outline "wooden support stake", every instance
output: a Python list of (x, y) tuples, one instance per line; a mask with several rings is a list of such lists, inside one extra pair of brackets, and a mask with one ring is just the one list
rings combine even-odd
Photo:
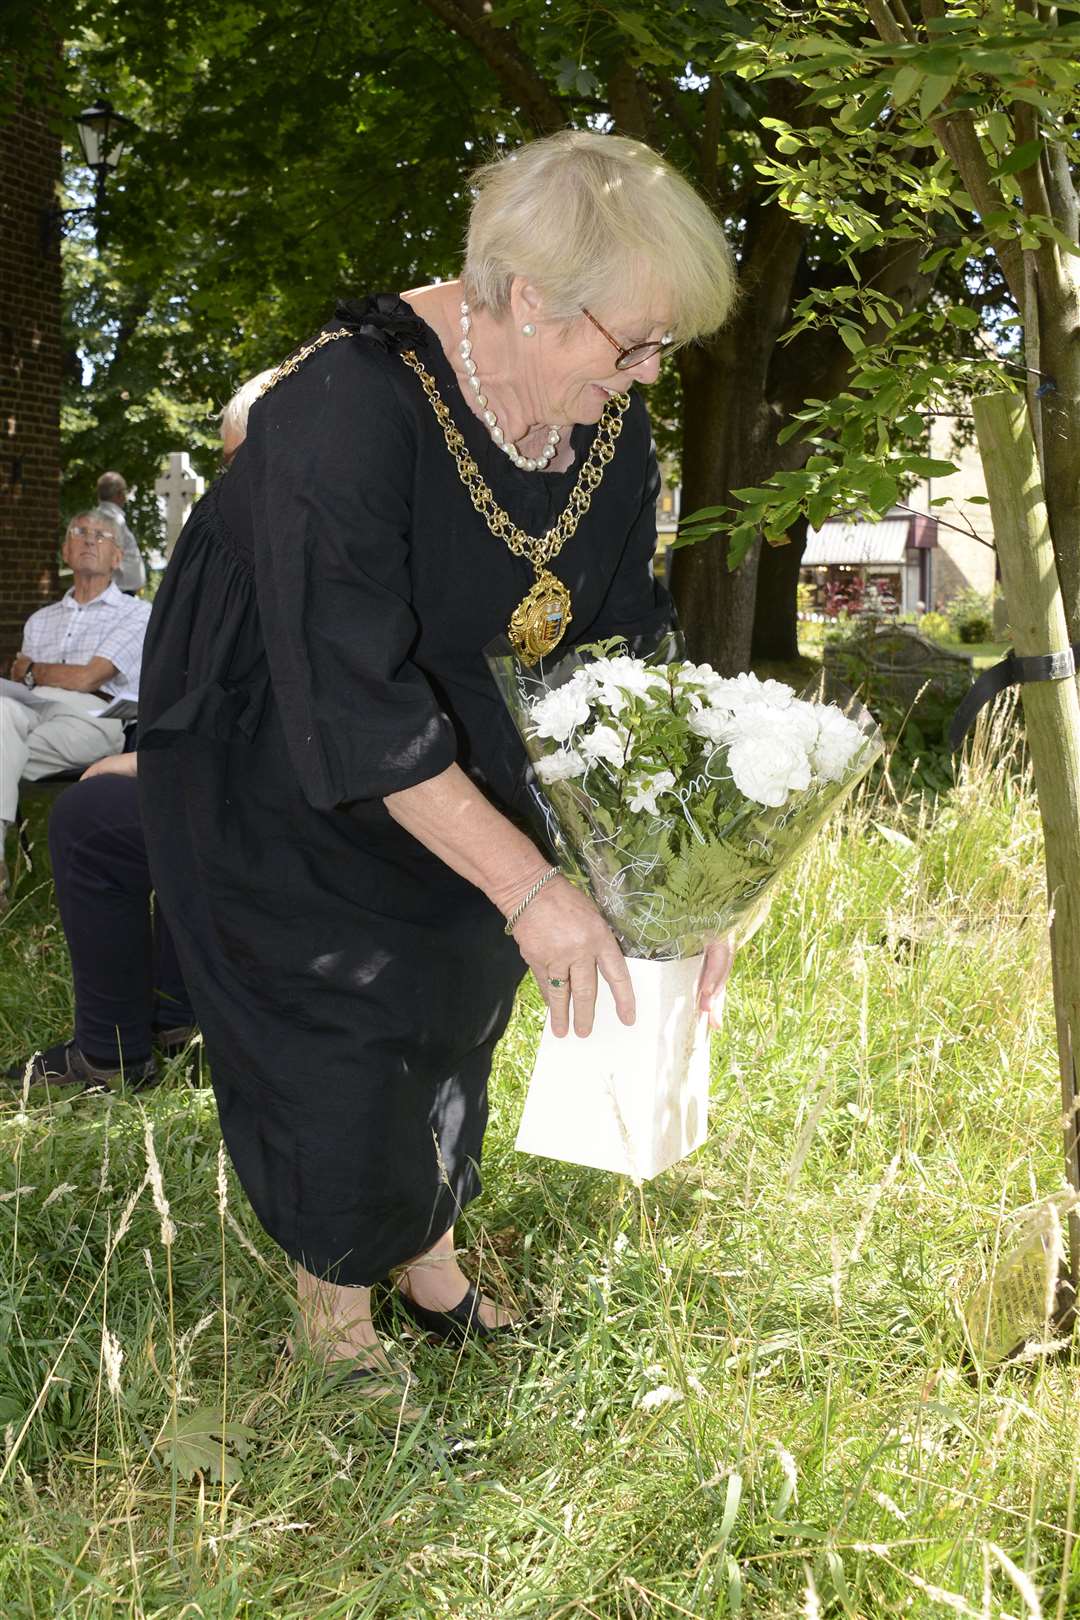
[[(1075, 679), (1060, 679), (1023, 684), (1021, 694), (1043, 829), (1050, 915), (1050, 942), (1063, 1109), (1066, 1173), (1071, 1188), (1080, 1194), (1080, 1148), (1078, 1144), (1076, 1052), (1080, 1053), (1080, 700)], [(1005, 392), (974, 399), (973, 413), (992, 517), (1014, 650), (1023, 657), (1066, 651), (1069, 641), (1038, 461), (1026, 401), (1018, 394)], [(1075, 1288), (1080, 1257), (1080, 1218), (1074, 1210), (1068, 1220), (1069, 1277)]]

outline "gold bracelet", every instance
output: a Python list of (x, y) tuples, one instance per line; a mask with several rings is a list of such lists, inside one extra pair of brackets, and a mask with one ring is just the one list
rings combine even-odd
[(549, 881), (560, 873), (560, 867), (552, 866), (536, 881), (507, 918), (504, 931), (507, 936), (511, 935), (514, 928), (527, 907)]

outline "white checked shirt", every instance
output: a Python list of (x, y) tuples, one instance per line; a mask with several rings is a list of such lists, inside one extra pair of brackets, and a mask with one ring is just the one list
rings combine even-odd
[(86, 604), (77, 603), (71, 589), (58, 601), (36, 611), (25, 623), (22, 652), (33, 661), (84, 665), (97, 656), (108, 659), (116, 668), (116, 674), (100, 688), (111, 695), (137, 696), (144, 636), (150, 615), (150, 603), (125, 595), (111, 581), (106, 590)]

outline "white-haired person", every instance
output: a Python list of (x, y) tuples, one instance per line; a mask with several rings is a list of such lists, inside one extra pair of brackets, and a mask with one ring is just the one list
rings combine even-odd
[(128, 486), (122, 475), (114, 471), (108, 471), (100, 475), (97, 484), (98, 509), (112, 517), (117, 525), (122, 547), (122, 560), (113, 577), (113, 581), (124, 593), (135, 594), (146, 586), (146, 569), (135, 536), (126, 522), (125, 510), (128, 494)]
[(226, 468), (230, 465), (246, 435), (248, 416), (252, 405), (274, 374), (272, 369), (267, 369), (248, 379), (232, 396), (220, 413), (219, 424), (222, 443), (222, 463)]
[(73, 584), (61, 599), (34, 612), (25, 624), (21, 649), (10, 668), (11, 679), (26, 686), (29, 700), (0, 695), (0, 910), (6, 905), (8, 879), (2, 844), (16, 813), (20, 779), (33, 780), (122, 751), (124, 739), (121, 721), (100, 714), (114, 697), (138, 695), (144, 635), (150, 615), (150, 604), (122, 593), (112, 581), (123, 552), (115, 518), (97, 509), (77, 513), (68, 524), (61, 554), (74, 575)]
[[(453, 1224), (478, 1190), (490, 1063), (526, 969), (534, 972), (557, 1034), (590, 1031), (600, 972), (627, 1024), (635, 1012), (625, 961), (601, 914), (522, 827), (528, 761), (485, 664), (484, 647), (503, 634), (530, 659), (617, 634), (644, 648), (671, 624), (671, 602), (652, 574), (659, 475), (641, 386), (655, 381), (665, 354), (718, 328), (735, 293), (730, 256), (717, 220), (685, 180), (651, 149), (624, 138), (569, 131), (525, 146), (478, 171), (461, 278), (339, 305), (336, 319), (284, 363), (252, 408), (245, 445), (187, 522), (158, 595), (147, 644), (140, 778), (150, 861), (205, 1039), (225, 1142), (259, 1219), (297, 1267), (300, 1339), (380, 1400), (395, 1384), (371, 1318), (370, 1286), (393, 1276), (400, 1308), (425, 1330), (450, 1338), (487, 1337), (510, 1326), (510, 1312), (475, 1288), (458, 1265)], [(710, 1007), (731, 963), (726, 941), (709, 947), (701, 994)]]

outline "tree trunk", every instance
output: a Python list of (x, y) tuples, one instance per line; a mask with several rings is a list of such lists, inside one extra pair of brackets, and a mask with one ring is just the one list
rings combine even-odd
[[(758, 386), (741, 378), (738, 360), (739, 345), (725, 332), (716, 339), (680, 354), (683, 395), (682, 511), (688, 515), (703, 507), (731, 504), (731, 489), (759, 483), (772, 469), (767, 455), (768, 427), (761, 419), (767, 411)], [(728, 536), (718, 534), (714, 538), (676, 551), (672, 558), (672, 589), (691, 658), (709, 662), (725, 676), (749, 669), (760, 540), (733, 573), (728, 567)]]
[(751, 650), (752, 659), (789, 662), (798, 659), (797, 595), (801, 560), (806, 547), (806, 521), (802, 518), (793, 528), (787, 545), (763, 545), (759, 561)]
[[(1075, 681), (1063, 678), (1027, 683), (1021, 687), (1025, 724), (1033, 764), (1044, 839), (1050, 914), (1050, 937), (1061, 1076), (1066, 1174), (1073, 1189), (1080, 1192), (1075, 1060), (1080, 1050), (1080, 708)], [(973, 415), (998, 544), (1005, 595), (1016, 651), (1022, 658), (1066, 653), (1071, 638), (1054, 561), (1052, 538), (1026, 402), (1014, 393), (980, 396), (973, 401)], [(1069, 1217), (1071, 1276), (1075, 1284), (1080, 1250), (1080, 1219), (1074, 1210)]]
[(1043, 454), (1042, 477), (1064, 607), (1071, 641), (1080, 641), (1080, 280), (1067, 264), (1051, 298), (1040, 289), (1040, 369)]

